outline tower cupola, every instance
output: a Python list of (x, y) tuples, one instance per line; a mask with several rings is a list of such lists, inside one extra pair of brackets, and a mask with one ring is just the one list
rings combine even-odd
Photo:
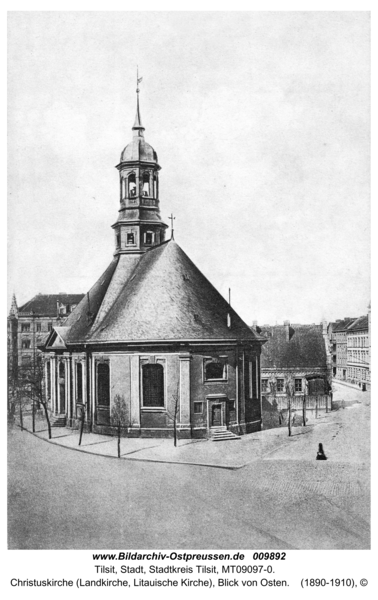
[[(151, 247), (162, 243), (165, 239), (165, 231), (168, 226), (161, 221), (159, 202), (159, 172), (161, 168), (158, 163), (157, 153), (145, 140), (139, 105), (139, 87), (137, 87), (137, 107), (135, 121), (132, 128), (133, 139), (124, 149), (121, 154), (120, 162), (116, 167), (120, 174), (120, 201), (119, 216), (116, 223), (112, 226), (115, 230), (116, 240), (116, 247), (115, 254), (138, 254), (143, 253)], [(141, 79), (137, 79), (139, 85)]]

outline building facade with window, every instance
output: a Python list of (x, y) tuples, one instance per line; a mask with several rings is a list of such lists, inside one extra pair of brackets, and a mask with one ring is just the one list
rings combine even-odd
[[(285, 408), (287, 401), (285, 387), (285, 380), (288, 375), (293, 376), (295, 387), (295, 396), (301, 397), (305, 396), (328, 395), (332, 371), (332, 356), (327, 333), (327, 323), (307, 325), (291, 324), (286, 320), (283, 326), (279, 325), (273, 326), (264, 325), (258, 328), (256, 323), (252, 329), (264, 336), (267, 340), (263, 347), (261, 357), (261, 380), (263, 403), (269, 409), (268, 403), (276, 402), (278, 410)], [(271, 393), (271, 381), (274, 381), (274, 399)]]
[(355, 320), (348, 328), (346, 332), (347, 354), (347, 381), (358, 386), (364, 391), (370, 389), (370, 340), (369, 315), (365, 315)]
[(8, 318), (8, 356), (10, 356), (13, 364), (20, 366), (31, 364), (37, 350), (37, 346), (42, 343), (43, 339), (52, 330), (53, 326), (61, 324), (67, 318), (82, 299), (85, 294), (38, 294), (18, 309), (15, 294), (13, 297), (10, 312)]
[(336, 346), (336, 371), (335, 378), (346, 382), (348, 368), (347, 364), (348, 360), (347, 345), (347, 333), (349, 326), (357, 319), (353, 318), (345, 318), (342, 320), (337, 321), (332, 333), (335, 346)]
[(112, 421), (112, 406), (116, 396), (123, 397), (127, 415), (122, 435), (133, 436), (170, 437), (176, 428), (179, 437), (208, 437), (216, 428), (223, 428), (235, 433), (245, 433), (261, 429), (260, 357), (263, 338), (248, 327), (193, 263), (173, 239), (165, 240), (166, 227), (160, 216), (158, 157), (154, 149), (146, 142), (140, 116), (138, 94), (136, 119), (133, 128), (133, 140), (123, 151), (117, 168), (120, 176), (120, 201), (119, 216), (113, 227), (115, 234), (115, 252), (110, 265), (61, 327), (54, 327), (44, 345), (46, 390), (53, 414), (70, 427), (77, 427), (81, 415), (85, 415), (86, 428), (97, 433), (117, 433)]

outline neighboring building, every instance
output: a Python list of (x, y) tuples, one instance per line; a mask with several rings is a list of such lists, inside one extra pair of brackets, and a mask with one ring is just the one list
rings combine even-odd
[(311, 396), (328, 394), (331, 374), (331, 356), (327, 334), (327, 325), (324, 321), (321, 325), (313, 324), (309, 325), (291, 324), (286, 320), (283, 325), (272, 326), (266, 325), (259, 327), (254, 322), (254, 330), (268, 339), (262, 348), (261, 361), (261, 377), (262, 395), (269, 402), (271, 402), (269, 379), (274, 378), (276, 385), (276, 394), (275, 399), (279, 409), (286, 408), (285, 377), (290, 374), (295, 379), (295, 397), (302, 398), (304, 394)]
[(336, 322), (332, 322), (328, 323), (327, 329), (327, 333), (329, 341), (330, 352), (331, 356), (332, 372), (332, 377), (335, 378), (337, 374), (337, 353), (336, 336), (335, 329), (338, 324), (342, 320), (337, 320)]
[(334, 377), (342, 381), (347, 381), (347, 333), (348, 327), (357, 319), (348, 317), (336, 322), (335, 326), (332, 331), (333, 341), (332, 343), (336, 345), (336, 373)]
[(13, 365), (20, 366), (30, 364), (34, 356), (38, 346), (55, 325), (62, 324), (83, 298), (84, 294), (57, 294), (51, 295), (39, 294), (18, 309), (15, 295), (13, 295), (12, 303), (8, 319), (8, 355)]
[(81, 414), (85, 414), (86, 428), (98, 433), (116, 433), (111, 421), (112, 408), (116, 394), (124, 398), (127, 414), (123, 435), (154, 437), (172, 436), (176, 425), (179, 438), (206, 437), (219, 427), (238, 433), (245, 433), (261, 429), (260, 357), (263, 338), (248, 327), (202, 274), (174, 240), (165, 240), (166, 225), (161, 221), (159, 203), (159, 167), (157, 153), (145, 140), (140, 115), (138, 94), (136, 119), (133, 128), (133, 141), (123, 150), (118, 168), (120, 176), (120, 206), (118, 220), (113, 226), (115, 233), (115, 252), (110, 265), (62, 326), (54, 327), (43, 347), (45, 354), (46, 389), (53, 414), (70, 427), (77, 427)]
[(358, 318), (348, 327), (346, 332), (347, 352), (347, 381), (353, 384), (357, 384), (363, 391), (370, 389), (370, 347), (369, 314)]

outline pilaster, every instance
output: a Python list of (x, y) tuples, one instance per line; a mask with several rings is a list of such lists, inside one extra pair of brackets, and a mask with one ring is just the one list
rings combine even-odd
[(180, 379), (179, 390), (179, 411), (180, 409), (178, 429), (190, 431), (191, 424), (190, 420), (191, 408), (190, 379), (191, 361), (192, 357), (190, 353), (179, 354), (179, 375)]
[(51, 371), (51, 410), (53, 414), (57, 414), (57, 372), (56, 374), (57, 366), (57, 362), (55, 354), (51, 353), (50, 355)]
[(70, 353), (64, 353), (65, 375), (65, 412), (69, 420), (72, 418), (72, 404), (71, 397), (72, 392), (71, 387), (71, 368)]
[(140, 430), (140, 405), (141, 401), (140, 394), (140, 359), (138, 355), (131, 355), (130, 358), (130, 423), (130, 429)]

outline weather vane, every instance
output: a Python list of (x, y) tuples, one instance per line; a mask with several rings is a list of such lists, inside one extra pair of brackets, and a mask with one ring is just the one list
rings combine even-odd
[(139, 83), (142, 82), (143, 77), (139, 78), (138, 68), (138, 64), (137, 66), (137, 87), (136, 91), (138, 94), (140, 90), (139, 89)]

